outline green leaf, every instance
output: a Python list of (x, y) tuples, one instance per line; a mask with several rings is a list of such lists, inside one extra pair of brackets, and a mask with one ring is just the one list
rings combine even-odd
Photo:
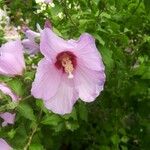
[(51, 114), (53, 115), (46, 115), (41, 122), (42, 124), (49, 125), (56, 126), (62, 121), (61, 117), (57, 116), (59, 115)]
[(104, 46), (105, 44), (104, 40), (97, 34), (94, 34), (94, 37), (98, 40), (100, 44)]
[(88, 120), (88, 112), (86, 106), (86, 104), (84, 103), (79, 103), (78, 108), (79, 115), (80, 119), (87, 122)]
[(66, 128), (72, 131), (74, 131), (78, 129), (79, 127), (79, 126), (78, 122), (74, 121), (66, 121), (65, 125), (66, 123)]
[(111, 72), (111, 69), (112, 71), (114, 60), (113, 62), (112, 56), (113, 52), (105, 47), (101, 47), (100, 51), (102, 55), (102, 60), (103, 58), (104, 63), (106, 66), (107, 71), (110, 72)]
[(45, 150), (43, 146), (39, 143), (34, 144), (36, 143), (32, 144), (31, 144), (29, 148), (29, 150)]
[(7, 83), (12, 90), (17, 94), (15, 95), (22, 96), (24, 92), (23, 84), (21, 80), (21, 79), (18, 78), (20, 77), (15, 77), (17, 78), (14, 78)]
[(144, 0), (144, 3), (147, 14), (148, 13), (150, 12), (150, 0)]
[(119, 136), (116, 134), (114, 134), (111, 138), (112, 143), (115, 145), (119, 144), (120, 140)]
[(20, 103), (18, 107), (17, 108), (18, 111), (20, 115), (26, 118), (27, 119), (34, 121), (36, 120), (35, 115), (34, 115), (32, 107), (28, 104), (26, 103)]
[(67, 114), (63, 116), (62, 117), (67, 120), (70, 118), (74, 119), (72, 120), (77, 120), (77, 115), (75, 107), (74, 107), (71, 113), (69, 114)]

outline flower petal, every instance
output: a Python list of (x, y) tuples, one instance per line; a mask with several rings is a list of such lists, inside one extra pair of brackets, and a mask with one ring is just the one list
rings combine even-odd
[(74, 104), (77, 100), (79, 98), (78, 95), (77, 91), (75, 89), (73, 80), (68, 79), (68, 78), (64, 73), (63, 75), (60, 86), (59, 87), (57, 92), (54, 97), (53, 97), (50, 99), (46, 101), (45, 100), (45, 104), (46, 108), (54, 112), (54, 113), (61, 114), (66, 114), (71, 112)]
[(35, 38), (40, 37), (40, 33), (32, 31), (33, 30), (27, 29), (29, 30), (26, 30), (25, 34), (28, 39), (32, 41), (35, 41)]
[(100, 93), (103, 89), (104, 84), (105, 80), (105, 75), (104, 71), (98, 71), (92, 70), (83, 65), (80, 61), (78, 61), (78, 65), (75, 71), (74, 79), (75, 83), (75, 85), (79, 93), (79, 96), (83, 101), (88, 102), (94, 101), (95, 99)]
[(58, 89), (60, 82), (62, 74), (62, 71), (58, 70), (49, 60), (46, 60), (45, 58), (43, 59), (39, 62), (35, 79), (32, 85), (32, 87), (31, 92), (34, 97), (44, 99), (42, 100), (47, 100), (54, 96)]
[(4, 139), (0, 138), (0, 150), (12, 150), (12, 149)]
[(48, 20), (46, 20), (44, 26), (44, 28), (48, 28), (52, 29), (52, 23)]
[(100, 53), (99, 53), (97, 48), (96, 47), (94, 38), (89, 34), (87, 33), (85, 33), (81, 35), (78, 41), (72, 40), (70, 40), (67, 42), (73, 45), (75, 50), (74, 52), (80, 60), (82, 60), (85, 66), (90, 69), (99, 71), (104, 70), (104, 67)]
[(12, 114), (8, 112), (4, 112), (6, 113), (1, 113), (0, 116), (4, 121), (2, 124), (3, 127), (8, 125), (9, 124), (14, 124), (16, 114)]
[(45, 0), (43, 1), (47, 4), (52, 3), (53, 0)]
[(39, 45), (35, 42), (28, 39), (24, 39), (23, 41), (22, 39), (22, 43), (25, 49), (27, 49), (27, 52), (30, 54), (35, 54), (39, 52), (40, 50), (40, 49)]
[(41, 53), (48, 59), (54, 60), (55, 59), (57, 54), (60, 52), (68, 50), (73, 48), (71, 44), (70, 44), (66, 41), (56, 35), (51, 29), (47, 28), (45, 28), (41, 34), (41, 38), (40, 49)]
[(19, 97), (11, 91), (11, 90), (6, 84), (2, 83), (0, 83), (0, 89), (4, 94), (8, 95), (13, 99), (11, 100), (15, 102), (19, 100)]
[(18, 75), (22, 75), (23, 70), (25, 67), (25, 65), (23, 53), (23, 47), (21, 43), (22, 42), (18, 40), (16, 41), (12, 41), (8, 42), (1, 47), (0, 50), (1, 55), (0, 56), (0, 74), (11, 76)]

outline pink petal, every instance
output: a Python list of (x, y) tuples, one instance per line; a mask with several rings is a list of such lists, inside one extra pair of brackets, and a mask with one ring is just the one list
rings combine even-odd
[(0, 89), (4, 94), (8, 95), (13, 99), (11, 100), (15, 102), (19, 100), (19, 97), (11, 91), (11, 90), (6, 84), (2, 83), (0, 83)]
[(5, 43), (7, 44), (2, 45), (2, 47), (0, 49), (1, 54), (0, 57), (0, 74), (5, 75), (11, 76), (18, 75), (22, 75), (23, 71), (23, 70), (25, 67), (24, 57), (23, 54), (23, 45), (22, 47), (21, 41), (17, 40), (18, 41), (12, 41)]
[(101, 71), (92, 70), (88, 68), (82, 64), (82, 61), (78, 60), (78, 63), (77, 68), (76, 68), (74, 77), (75, 85), (79, 93), (79, 96), (83, 101), (88, 102), (94, 101), (95, 99), (100, 93), (103, 89), (104, 84), (105, 80), (105, 74), (103, 70)]
[(12, 150), (12, 149), (4, 139), (0, 138), (0, 150)]
[(52, 25), (50, 21), (48, 20), (46, 20), (44, 26), (44, 28), (48, 28), (52, 29)]
[(41, 36), (40, 50), (42, 54), (46, 57), (48, 58), (46, 59), (50, 59), (54, 61), (55, 61), (56, 55), (61, 52), (64, 51), (68, 50), (73, 48), (73, 46), (66, 41), (56, 35), (51, 29), (47, 28), (45, 28), (42, 33)]
[(40, 49), (39, 45), (35, 42), (28, 39), (24, 39), (23, 41), (22, 39), (22, 43), (25, 49), (27, 49), (27, 52), (30, 54), (35, 54), (39, 52), (40, 50)]
[(64, 73), (63, 75), (60, 86), (59, 87), (56, 94), (50, 99), (46, 101), (44, 101), (46, 108), (54, 112), (54, 113), (61, 114), (66, 114), (71, 112), (74, 104), (77, 100), (78, 98), (78, 94), (76, 90), (75, 89), (73, 80), (68, 79), (66, 75)]
[(35, 41), (35, 38), (40, 37), (40, 33), (36, 32), (33, 31), (29, 29), (30, 30), (26, 30), (25, 34), (28, 39), (32, 41)]
[(45, 0), (43, 1), (47, 4), (52, 3), (53, 0)]
[(8, 112), (4, 112), (6, 113), (1, 113), (0, 116), (4, 121), (2, 124), (3, 127), (8, 125), (9, 124), (14, 124), (16, 114), (12, 114)]
[(36, 75), (34, 82), (33, 81), (31, 92), (34, 97), (39, 98), (46, 100), (47, 100), (54, 96), (56, 93), (58, 89), (60, 82), (62, 74), (62, 71), (58, 70), (55, 66), (55, 65), (50, 62), (49, 60), (43, 59), (39, 62)]
[(104, 70), (104, 67), (100, 53), (99, 53), (97, 48), (96, 47), (94, 38), (89, 34), (87, 33), (85, 33), (81, 35), (78, 41), (73, 40), (69, 40), (68, 43), (74, 46), (74, 52), (79, 59), (82, 60), (85, 66), (90, 69), (99, 71)]

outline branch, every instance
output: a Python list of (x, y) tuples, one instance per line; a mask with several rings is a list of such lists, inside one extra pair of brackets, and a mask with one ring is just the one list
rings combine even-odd
[(37, 131), (41, 117), (42, 113), (42, 109), (41, 109), (38, 116), (37, 123), (35, 127), (32, 131), (28, 139), (28, 141), (23, 150), (28, 150), (29, 145), (30, 146), (34, 135)]

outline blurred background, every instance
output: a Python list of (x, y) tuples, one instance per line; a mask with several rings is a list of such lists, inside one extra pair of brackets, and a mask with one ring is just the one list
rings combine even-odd
[[(8, 139), (9, 143), (16, 149), (23, 149), (30, 135), (31, 130), (36, 124), (33, 118), (37, 116), (39, 109), (43, 109), (42, 118), (38, 126), (38, 130), (34, 135), (31, 143), (29, 147), (30, 150), (150, 150), (150, 58), (150, 0), (53, 0), (51, 4), (46, 4), (37, 0), (0, 0), (0, 45), (12, 39), (18, 38), (23, 39), (24, 35), (22, 31), (22, 26), (27, 26), (37, 32), (36, 24), (38, 23), (43, 29), (45, 20), (49, 19), (52, 24), (54, 32), (66, 39), (77, 39), (82, 33), (87, 32), (91, 34), (95, 37), (97, 47), (102, 56), (106, 71), (106, 81), (104, 90), (97, 99), (97, 100), (91, 103), (85, 103), (80, 101), (76, 104), (72, 113), (68, 115), (62, 116), (56, 115), (49, 112), (44, 108), (40, 101), (34, 101), (32, 97), (25, 102), (27, 104), (21, 110), (17, 109), (18, 113), (15, 125), (0, 129), (0, 137), (4, 137)], [(42, 56), (38, 54), (31, 59), (27, 54), (26, 57), (27, 70), (22, 80), (23, 80), (27, 88), (23, 88), (22, 81), (16, 79), (18, 88), (17, 90), (23, 95), (28, 95), (32, 80), (28, 81), (27, 77), (34, 77), (35, 70), (31, 70), (30, 66), (37, 63)]]

